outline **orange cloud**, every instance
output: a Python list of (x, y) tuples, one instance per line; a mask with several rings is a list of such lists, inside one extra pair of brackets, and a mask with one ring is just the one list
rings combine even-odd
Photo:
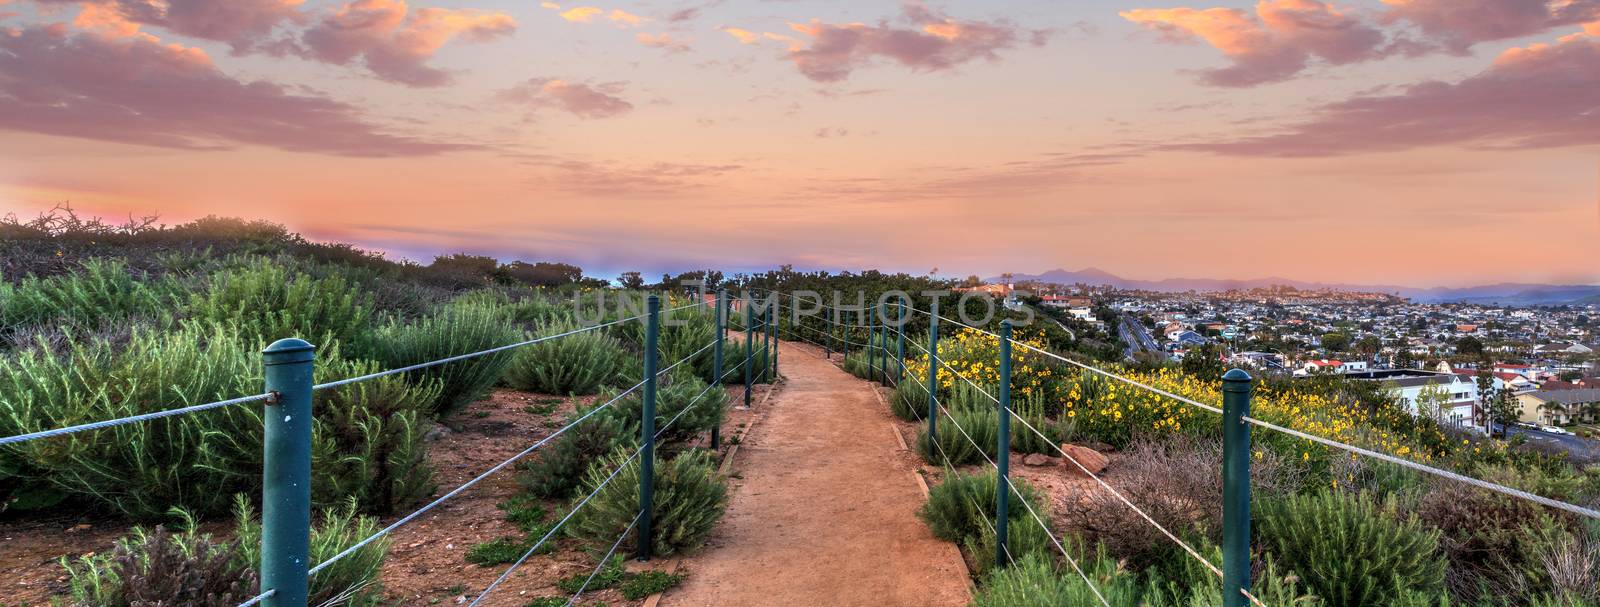
[(1358, 19), (1344, 14), (1322, 0), (1261, 0), (1256, 6), (1254, 15), (1240, 9), (1222, 8), (1198, 9), (1189, 8), (1135, 9), (1119, 13), (1123, 18), (1157, 32), (1169, 41), (1182, 43), (1198, 39), (1220, 51), (1233, 62), (1229, 67), (1202, 71), (1202, 81), (1213, 86), (1249, 86), (1286, 80), (1305, 70), (1313, 57), (1337, 65), (1379, 58), (1383, 55), (1384, 33)]
[(638, 42), (646, 47), (657, 48), (662, 50), (668, 54), (690, 51), (690, 47), (686, 41), (675, 39), (669, 33), (652, 34), (641, 32), (634, 36)]
[(735, 27), (724, 27), (720, 30), (733, 37), (742, 44), (754, 44), (759, 42), (762, 38), (759, 34), (743, 29)]
[(513, 18), (503, 13), (468, 9), (424, 8), (411, 12), (403, 0), (355, 0), (326, 16), (304, 33), (302, 55), (325, 62), (344, 65), (360, 59), (371, 72), (384, 80), (419, 87), (443, 86), (453, 80), (448, 72), (427, 65), (428, 60), (446, 43), (458, 37), (470, 42), (486, 42), (512, 34), (518, 26)]
[(559, 13), (560, 17), (570, 22), (585, 23), (590, 22), (595, 16), (604, 13), (603, 9), (596, 7), (589, 7), (578, 7)]

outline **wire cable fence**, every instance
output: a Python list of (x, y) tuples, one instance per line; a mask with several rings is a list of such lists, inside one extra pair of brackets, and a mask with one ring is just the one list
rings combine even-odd
[[(759, 354), (753, 349), (754, 332), (761, 329), (770, 340), (775, 319), (762, 317), (759, 323), (746, 322), (746, 356), (724, 367), (722, 346), (727, 340), (725, 297), (720, 294), (715, 303), (715, 335), (711, 340), (662, 368), (656, 363), (661, 316), (672, 312), (712, 306), (707, 300), (661, 310), (659, 296), (649, 295), (644, 313), (477, 351), (322, 383), (311, 382), (315, 347), (298, 339), (279, 340), (262, 352), (267, 390), (258, 394), (9, 436), (0, 438), (0, 447), (101, 429), (174, 417), (261, 401), (271, 414), (263, 416), (262, 563), (258, 578), (261, 592), (238, 606), (266, 605), (270, 607), (305, 606), (310, 578), (379, 541), (610, 409), (624, 398), (643, 392), (644, 424), (639, 448), (590, 493), (577, 503), (526, 552), (470, 603), (477, 606), (627, 467), (642, 456), (654, 457), (654, 444), (686, 414), (699, 407), (711, 390), (722, 388), (728, 376), (742, 370), (746, 371), (745, 398), (748, 403), (753, 377), (750, 371)], [(308, 566), (310, 522), (311, 399), (316, 392), (472, 359), (637, 321), (645, 323), (645, 378), (591, 407), (558, 429), (438, 497), (314, 565)], [(658, 430), (654, 430), (656, 381), (691, 361), (701, 360), (714, 348), (714, 378)], [(640, 474), (641, 509), (623, 536), (639, 531), (642, 558), (647, 558), (653, 475)], [(760, 353), (765, 379), (776, 365), (776, 349), (765, 343)], [(712, 427), (712, 449), (718, 449), (720, 427)]]
[[(1220, 416), (1224, 427), (1225, 449), (1224, 555), (1222, 568), (1157, 521), (1135, 503), (1061, 447), (1024, 416), (1005, 406), (1005, 418), (1021, 421), (1023, 426), (1115, 499), (1222, 580), (1225, 594), (1236, 589), (1240, 598), (1258, 606), (1263, 603), (1249, 591), (1248, 533), (1249, 513), (1248, 476), (1249, 427), (1261, 428), (1343, 451), (1538, 504), (1583, 517), (1600, 520), (1600, 511), (1355, 445), (1280, 425), (1248, 414), (1254, 379), (1236, 369), (1224, 378), (1222, 406), (1202, 402), (1004, 335), (928, 310), (903, 305), (876, 305), (878, 321), (864, 324), (843, 322), (841, 313), (823, 316), (828, 330), (813, 329), (841, 346), (857, 346), (868, 352), (866, 368), (872, 379), (897, 389), (907, 371), (905, 352), (889, 353), (886, 339), (875, 340), (875, 336), (892, 334), (904, 341), (904, 315), (891, 327), (883, 320), (892, 306), (904, 313), (919, 314), (928, 318), (930, 334), (936, 343), (940, 321), (994, 338), (1009, 352), (1015, 347), (1085, 371)], [(998, 406), (1002, 399), (915, 340), (909, 340), (928, 360), (927, 374), (949, 373)], [(928, 394), (937, 407), (929, 412), (941, 411), (967, 441), (977, 445), (936, 395)], [(867, 329), (868, 341), (862, 342), (847, 337), (857, 328)], [(1236, 468), (1243, 471), (1242, 488), (1227, 478)], [(890, 373), (887, 357), (900, 358), (896, 375)], [(1243, 445), (1244, 457), (1231, 459), (1225, 454)], [(934, 419), (929, 419), (930, 443), (939, 444), (932, 432)], [(1245, 533), (1227, 533), (1227, 527), (1242, 527)], [(768, 298), (781, 298), (782, 293), (770, 290)], [(985, 462), (997, 468), (996, 462), (984, 453)], [(912, 406), (913, 412), (921, 423), (924, 417)], [(820, 308), (838, 308), (814, 301)], [(940, 456), (950, 461), (940, 446)], [(917, 383), (925, 394), (930, 389)], [(1225, 605), (1234, 604), (1225, 595)], [(1002, 322), (1002, 334), (1009, 327)]]

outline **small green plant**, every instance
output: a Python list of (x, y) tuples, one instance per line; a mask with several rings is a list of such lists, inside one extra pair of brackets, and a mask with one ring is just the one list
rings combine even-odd
[[(727, 486), (706, 451), (693, 450), (681, 454), (669, 461), (656, 461), (655, 470), (652, 550), (656, 555), (668, 556), (700, 547), (727, 507)], [(582, 493), (586, 495), (602, 485), (615, 469), (622, 468), (574, 517), (567, 528), (571, 534), (597, 546), (608, 545), (622, 535), (639, 513), (639, 461), (629, 458), (629, 449), (620, 449), (594, 463), (586, 473)]]
[[(260, 569), (261, 528), (249, 503), (242, 495), (235, 497), (235, 526), (233, 542), (225, 544), (197, 531), (197, 521), (189, 513), (176, 509), (170, 513), (178, 519), (180, 531), (173, 533), (160, 526), (150, 529), (136, 527), (129, 536), (118, 540), (112, 551), (61, 561), (74, 607), (144, 607), (154, 605), (190, 605), (200, 607), (237, 605), (259, 592), (254, 572)], [(340, 560), (310, 579), (310, 603), (370, 606), (381, 602), (382, 592), (376, 580), (390, 542), (380, 538)], [(343, 507), (324, 509), (312, 530), (309, 557), (312, 562), (323, 562), (377, 531), (376, 519), (356, 515), (353, 503)]]
[(628, 577), (621, 585), (620, 590), (625, 598), (629, 600), (639, 600), (675, 587), (682, 582), (685, 576), (678, 574), (671, 574), (657, 570), (646, 570)]
[(591, 577), (589, 573), (580, 573), (557, 580), (556, 586), (559, 590), (571, 594), (576, 593), (582, 590), (586, 592), (599, 590), (613, 587), (623, 580), (627, 575), (621, 556), (613, 556), (600, 570)]
[(239, 542), (223, 543), (213, 540), (210, 535), (194, 532), (192, 519), (186, 519), (188, 530), (174, 533), (159, 525), (152, 529), (135, 528), (131, 535), (118, 541), (110, 554), (84, 557), (75, 562), (63, 558), (61, 562), (67, 573), (69, 591), (74, 607), (132, 607), (155, 604), (179, 604), (200, 607), (223, 607), (243, 602), (255, 594), (256, 574), (240, 556)]
[(1303, 575), (1306, 585), (1331, 607), (1386, 606), (1404, 590), (1434, 595), (1443, 593), (1446, 562), (1439, 550), (1439, 532), (1425, 527), (1415, 514), (1402, 514), (1393, 498), (1382, 500), (1369, 495), (1325, 491), (1315, 494), (1259, 501), (1254, 524), (1264, 546), (1285, 566)]
[(518, 538), (506, 536), (487, 542), (476, 544), (469, 549), (465, 558), (467, 562), (483, 566), (487, 566), (511, 563), (516, 561), (527, 551), (529, 544), (525, 541)]
[[(337, 604), (358, 607), (379, 605), (383, 600), (383, 589), (379, 581), (379, 574), (392, 541), (386, 537), (367, 544), (321, 571), (310, 579), (309, 603), (313, 605)], [(375, 533), (380, 529), (376, 518), (357, 515), (356, 504), (348, 499), (343, 506), (324, 508), (313, 526), (310, 541), (309, 560), (314, 563), (322, 563)], [(247, 500), (241, 496), (236, 496), (234, 513), (236, 521), (235, 538), (240, 544), (244, 559), (252, 570), (260, 570), (261, 526)]]
[[(592, 394), (604, 387), (618, 384), (631, 356), (616, 339), (597, 329), (541, 342), (519, 348), (506, 370), (505, 379), (507, 385), (520, 390), (557, 394)], [(557, 322), (541, 327), (534, 335), (538, 337), (548, 337), (574, 331), (581, 327), (569, 322)]]

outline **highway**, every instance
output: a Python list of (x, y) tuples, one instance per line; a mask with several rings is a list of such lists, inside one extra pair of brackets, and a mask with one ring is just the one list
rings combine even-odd
[(1165, 354), (1143, 324), (1138, 321), (1133, 315), (1121, 314), (1118, 330), (1119, 336), (1127, 346), (1124, 353), (1129, 360), (1133, 360), (1138, 352), (1144, 351), (1155, 352), (1165, 358)]

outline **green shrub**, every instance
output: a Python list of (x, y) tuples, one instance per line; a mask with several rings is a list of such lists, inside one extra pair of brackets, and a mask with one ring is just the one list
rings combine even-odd
[[(1223, 607), (1221, 581), (1213, 571), (1187, 553), (1178, 558), (1176, 570), (1169, 578), (1157, 573), (1150, 573), (1144, 601), (1150, 607)], [(1324, 604), (1321, 598), (1307, 594), (1298, 575), (1279, 566), (1269, 554), (1256, 556), (1258, 566), (1252, 575), (1251, 595), (1270, 607), (1316, 607)], [(1204, 540), (1191, 539), (1190, 544), (1200, 553), (1205, 555), (1213, 567), (1222, 568), (1222, 555), (1221, 548)], [(1412, 595), (1408, 592), (1396, 596), (1397, 602), (1390, 607), (1414, 607), (1409, 603), (1401, 602), (1399, 597)]]
[[(935, 537), (955, 543), (965, 549), (981, 574), (993, 563), (995, 532), (994, 514), (998, 498), (997, 480), (993, 474), (982, 473), (968, 474), (950, 470), (945, 480), (932, 488), (927, 501), (917, 514), (927, 524)], [(1013, 559), (1021, 559), (1024, 555), (1055, 550), (1049, 531), (1041, 526), (1031, 511), (1047, 518), (1049, 511), (1043, 507), (1041, 494), (1026, 481), (1013, 478), (1008, 516), (1007, 551)]]
[(1101, 604), (1094, 591), (1098, 591), (1112, 607), (1145, 607), (1137, 574), (1123, 570), (1115, 560), (1101, 556), (1078, 561), (1085, 575), (1095, 582), (1092, 591), (1089, 583), (1073, 569), (1054, 565), (1049, 555), (1034, 553), (1018, 559), (1014, 566), (992, 570), (969, 602), (969, 607), (1053, 607)]
[[(917, 514), (930, 528), (935, 537), (949, 542), (959, 542), (978, 535), (980, 530), (988, 526), (997, 498), (997, 481), (993, 474), (981, 473), (970, 474), (952, 471), (944, 480), (930, 490), (928, 500)], [(1018, 506), (1012, 509), (1012, 516), (1029, 516), (1020, 505), (1020, 500), (1026, 500), (1037, 508), (1040, 501), (1039, 493), (1024, 480), (1012, 480), (1011, 501)]]
[(897, 418), (906, 421), (919, 421), (924, 419), (927, 413), (928, 401), (928, 394), (925, 383), (919, 379), (910, 377), (895, 385), (894, 391), (889, 398), (890, 410)]
[[(622, 416), (611, 416), (602, 412), (594, 415), (570, 429), (539, 450), (536, 457), (518, 463), (518, 482), (534, 496), (544, 498), (565, 498), (573, 495), (590, 463), (609, 453), (618, 446), (636, 444), (636, 432)], [(568, 423), (582, 415), (586, 411), (578, 411), (568, 418)]]
[[(355, 606), (378, 605), (384, 599), (379, 574), (392, 541), (388, 536), (373, 541), (310, 577), (309, 605), (335, 604)], [(347, 500), (342, 506), (321, 508), (320, 516), (312, 527), (309, 550), (309, 562), (321, 564), (381, 529), (376, 518), (358, 515), (354, 500)], [(240, 544), (244, 559), (254, 571), (260, 569), (261, 524), (245, 499), (239, 497), (235, 507), (236, 530), (235, 537)]]
[(1061, 443), (1072, 442), (1076, 435), (1076, 426), (1073, 420), (1063, 416), (1052, 418), (1048, 416), (1043, 392), (1019, 399), (1013, 399), (1013, 410), (1016, 415), (1011, 421), (1011, 449), (1016, 452), (1029, 454), (1036, 453), (1054, 456), (1059, 455)]
[[(133, 415), (258, 393), (262, 387), (259, 344), (230, 325), (187, 323), (172, 332), (136, 328), (125, 342), (96, 337), (57, 350), (44, 343), (19, 353), (0, 369), (0, 434), (11, 435)], [(143, 520), (159, 519), (174, 505), (204, 516), (227, 511), (233, 493), (259, 494), (262, 462), (262, 404), (250, 403), (20, 444), (5, 451), (27, 490), (70, 496)], [(438, 389), (428, 384), (413, 386), (396, 376), (316, 394), (313, 406), (313, 495), (319, 504), (333, 504), (353, 495), (364, 509), (381, 510), (431, 491), (417, 410)], [(343, 360), (336, 343), (320, 352), (315, 374), (318, 381), (371, 370), (371, 365)]]
[(91, 330), (105, 325), (108, 321), (154, 315), (164, 310), (177, 288), (172, 280), (135, 275), (122, 260), (106, 259), (91, 259), (84, 262), (78, 272), (46, 278), (27, 277), (14, 285), (0, 279), (0, 337), (6, 337), (24, 328), (45, 325), (63, 329)]
[[(714, 525), (721, 517), (727, 507), (727, 487), (708, 452), (695, 450), (683, 453), (670, 461), (657, 461), (654, 466), (655, 476), (652, 519), (653, 525), (652, 550), (655, 555), (667, 556), (694, 549), (702, 545)], [(623, 534), (639, 513), (639, 461), (628, 461), (629, 450), (625, 447), (595, 462), (588, 470), (581, 493), (586, 495), (592, 492), (620, 466), (622, 470), (575, 514), (568, 527), (570, 534), (597, 546), (608, 546)], [(629, 531), (630, 539), (638, 532)]]
[[(490, 349), (520, 341), (521, 333), (505, 321), (500, 309), (492, 304), (469, 302), (448, 304), (434, 314), (411, 324), (401, 324), (394, 320), (374, 331), (369, 349), (372, 356), (389, 368), (404, 367)], [(512, 356), (508, 350), (435, 366), (412, 372), (411, 377), (440, 380), (443, 389), (429, 412), (444, 415), (485, 396), (502, 375)]]
[[(669, 381), (657, 389), (655, 426), (661, 442), (678, 443), (686, 441), (721, 424), (724, 418), (728, 397), (725, 389), (711, 389), (695, 375), (674, 372), (669, 375)], [(615, 403), (604, 414), (622, 419), (633, 434), (637, 435), (643, 413), (642, 388), (631, 393)], [(602, 395), (602, 402), (610, 398)], [(676, 419), (671, 426), (666, 425)]]
[(1366, 494), (1322, 493), (1259, 501), (1254, 523), (1262, 543), (1283, 565), (1301, 574), (1308, 586), (1331, 607), (1386, 606), (1404, 590), (1436, 595), (1444, 590), (1445, 561), (1439, 550), (1439, 532), (1425, 527), (1415, 514), (1402, 515), (1393, 499), (1381, 501)]
[[(592, 394), (604, 387), (616, 385), (623, 381), (622, 373), (632, 355), (623, 349), (618, 341), (600, 331), (593, 330), (536, 343), (517, 349), (505, 373), (505, 381), (511, 388), (553, 394)], [(569, 322), (557, 322), (543, 326), (534, 334), (538, 337), (546, 337), (570, 332), (581, 328)]]
[(997, 448), (998, 428), (998, 413), (992, 408), (974, 410), (956, 407), (949, 410), (949, 415), (945, 415), (945, 410), (940, 410), (941, 417), (936, 421), (937, 435), (936, 440), (930, 441), (926, 427), (921, 428), (917, 442), (917, 450), (926, 462), (936, 465), (956, 466), (986, 462), (985, 456), (992, 459)]
[(119, 539), (109, 554), (81, 557), (75, 562), (63, 557), (60, 562), (66, 573), (68, 589), (73, 607), (129, 607), (173, 604), (197, 607), (227, 607), (242, 603), (256, 594), (257, 582), (255, 573), (241, 556), (240, 542), (224, 543), (212, 539), (211, 535), (197, 533), (191, 524), (187, 531), (173, 533), (158, 525), (155, 529), (135, 528), (128, 537)]
[(291, 274), (285, 260), (258, 258), (244, 266), (214, 274), (204, 289), (190, 296), (189, 311), (194, 318), (222, 323), (233, 322), (267, 342), (286, 337), (297, 337), (319, 343), (334, 341), (348, 342), (365, 329), (370, 313), (357, 288), (338, 274), (320, 277), (298, 272)]
[[(1551, 581), (1540, 556), (1547, 551), (1548, 538), (1540, 530), (1563, 530), (1563, 523), (1543, 507), (1524, 500), (1453, 482), (1432, 484), (1427, 494), (1422, 497), (1416, 509), (1424, 521), (1441, 533), (1440, 548), (1449, 561), (1449, 582), (1453, 594), (1467, 602), (1492, 597), (1521, 602), (1531, 600), (1533, 593), (1549, 588)], [(1496, 467), (1482, 470), (1484, 479), (1525, 490), (1535, 490), (1541, 475), (1520, 473)]]
[[(402, 377), (393, 375), (317, 392), (314, 403), (315, 425), (313, 429), (314, 492), (322, 503), (353, 498), (362, 512), (387, 513), (431, 494), (436, 487), (427, 456), (426, 434), (431, 424), (424, 408), (437, 399), (442, 386), (439, 380), (418, 377), (419, 384), (410, 384)], [(336, 359), (329, 361), (319, 373), (323, 377), (339, 378), (359, 376), (379, 371), (377, 363)]]
[[(181, 510), (174, 509), (184, 530), (173, 534), (158, 526), (153, 531), (137, 526), (128, 537), (120, 539), (110, 553), (92, 554), (72, 560), (61, 558), (74, 607), (141, 607), (153, 605), (230, 606), (238, 604), (260, 592), (254, 572), (260, 568), (261, 526), (243, 495), (234, 497), (235, 535), (231, 543), (223, 544), (196, 530), (196, 520)], [(310, 578), (310, 604), (375, 605), (381, 601), (381, 589), (376, 580), (389, 545), (387, 538), (376, 540)], [(356, 515), (353, 503), (343, 507), (324, 509), (312, 530), (309, 555), (311, 563), (321, 563), (377, 531), (377, 520)]]

